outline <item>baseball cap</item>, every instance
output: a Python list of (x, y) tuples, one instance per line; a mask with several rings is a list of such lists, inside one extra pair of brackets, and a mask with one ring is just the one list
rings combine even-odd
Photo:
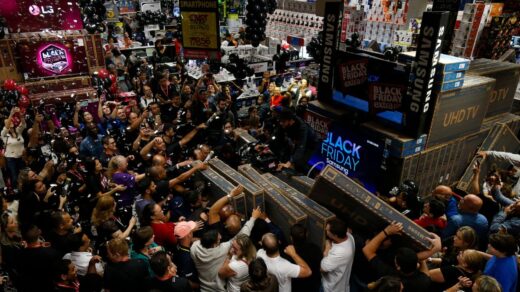
[(181, 239), (188, 235), (197, 225), (198, 224), (194, 221), (181, 221), (176, 224), (174, 230), (174, 235)]

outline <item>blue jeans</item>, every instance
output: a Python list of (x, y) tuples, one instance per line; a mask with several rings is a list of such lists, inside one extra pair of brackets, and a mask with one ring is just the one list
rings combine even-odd
[(14, 188), (18, 188), (17, 181), (18, 176), (20, 171), (24, 166), (24, 163), (22, 158), (12, 158), (6, 157), (7, 167), (8, 173), (11, 183), (11, 187)]

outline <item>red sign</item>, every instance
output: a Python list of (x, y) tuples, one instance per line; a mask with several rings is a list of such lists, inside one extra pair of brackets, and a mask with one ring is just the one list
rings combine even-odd
[(368, 59), (359, 59), (361, 60), (348, 61), (344, 63), (339, 65), (340, 85), (347, 93), (349, 88), (357, 86), (364, 84), (368, 81), (368, 69), (367, 67), (368, 63)]
[(406, 86), (397, 84), (370, 83), (369, 88), (370, 112), (375, 113), (386, 111), (395, 111), (402, 110), (403, 100), (406, 94)]
[(321, 139), (325, 139), (329, 130), (329, 127), (332, 122), (332, 120), (331, 119), (311, 111), (307, 110), (305, 113), (304, 117), (304, 121), (312, 128), (317, 136)]
[(219, 59), (220, 57), (220, 52), (218, 51), (202, 50), (186, 49), (185, 47), (184, 52), (184, 57), (188, 59)]
[(66, 0), (0, 0), (0, 16), (5, 18), (9, 31), (14, 33), (21, 32), (38, 32), (45, 29), (56, 30), (78, 30), (83, 28), (79, 6), (76, 1)]

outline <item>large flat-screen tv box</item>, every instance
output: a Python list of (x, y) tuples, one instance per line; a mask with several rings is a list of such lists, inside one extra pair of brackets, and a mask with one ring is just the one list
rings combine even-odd
[(328, 165), (317, 178), (309, 197), (336, 214), (336, 216), (349, 222), (350, 226), (355, 230), (370, 236), (372, 233), (382, 231), (392, 220), (403, 224), (403, 236), (410, 245), (416, 249), (421, 250), (429, 249), (432, 243), (427, 239), (431, 236), (426, 230), (419, 226), (385, 202), (374, 195), (338, 170)]

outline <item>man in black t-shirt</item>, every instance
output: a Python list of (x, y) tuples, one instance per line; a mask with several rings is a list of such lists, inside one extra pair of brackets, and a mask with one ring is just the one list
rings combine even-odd
[(18, 271), (21, 279), (19, 291), (40, 291), (45, 292), (53, 290), (53, 269), (48, 267), (53, 267), (60, 261), (60, 255), (55, 249), (51, 247), (49, 243), (40, 241), (41, 231), (36, 225), (29, 225), (23, 229), (23, 238), (26, 242), (26, 246), (20, 253), (19, 257), (16, 262), (18, 267)]
[[(417, 254), (409, 248), (399, 248), (394, 259), (394, 266), (389, 265), (378, 256), (376, 252), (381, 245), (389, 236), (393, 236), (401, 233), (403, 228), (402, 224), (393, 222), (368, 242), (362, 250), (376, 276), (379, 278), (383, 276), (392, 275), (399, 277), (403, 284), (403, 292), (420, 291), (429, 291), (431, 284), (431, 279), (424, 273), (418, 269), (419, 260), (423, 260), (437, 252), (441, 251), (441, 245), (440, 238), (436, 235), (430, 232), (432, 246), (429, 250), (421, 252)], [(420, 263), (424, 265), (424, 260)]]
[[(74, 232), (73, 220), (70, 214), (66, 212), (62, 211), (53, 211), (50, 216), (51, 229), (46, 237), (50, 242), (53, 248), (55, 248), (60, 254), (62, 256), (71, 251), (69, 244), (69, 240), (68, 236)], [(78, 232), (82, 230), (79, 227)]]
[(177, 268), (171, 260), (170, 256), (164, 251), (161, 251), (156, 253), (151, 257), (150, 262), (151, 270), (155, 273), (155, 277), (150, 278), (147, 284), (147, 290), (159, 291), (166, 292), (191, 292), (192, 289), (187, 279), (183, 278), (177, 276)]
[(104, 277), (104, 288), (109, 290), (111, 292), (134, 292), (146, 291), (144, 287), (145, 280), (149, 273), (146, 263), (142, 260), (130, 259), (129, 254), (129, 246), (125, 239), (118, 239), (120, 238), (110, 240), (107, 245), (107, 250), (110, 261), (105, 268)]
[(311, 277), (305, 278), (292, 278), (292, 287), (293, 291), (302, 291), (315, 292), (320, 291), (321, 281), (320, 266), (322, 258), (322, 252), (319, 246), (307, 241), (307, 231), (304, 225), (296, 224), (291, 227), (291, 239), (296, 251), (309, 266), (312, 271)]

